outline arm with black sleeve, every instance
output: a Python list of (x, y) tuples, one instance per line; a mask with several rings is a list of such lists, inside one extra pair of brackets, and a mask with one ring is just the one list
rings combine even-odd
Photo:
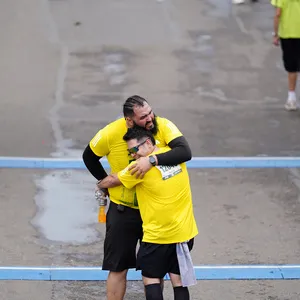
[(97, 156), (92, 150), (88, 144), (84, 151), (82, 157), (85, 165), (89, 171), (97, 180), (101, 180), (108, 176), (102, 165), (100, 161), (101, 157)]
[(156, 155), (158, 165), (176, 165), (191, 160), (192, 156), (192, 153), (188, 143), (184, 136), (180, 136), (171, 141), (168, 145), (171, 149), (170, 151)]

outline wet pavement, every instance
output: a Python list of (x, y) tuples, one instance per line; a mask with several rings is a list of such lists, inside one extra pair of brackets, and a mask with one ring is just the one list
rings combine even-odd
[[(287, 113), (283, 108), (286, 96), (286, 75), (282, 67), (280, 50), (271, 45), (272, 20), (273, 10), (268, 1), (234, 6), (228, 1), (171, 0), (142, 2), (138, 0), (122, 1), (34, 0), (27, 4), (14, 0), (4, 0), (0, 2), (1, 37), (0, 60), (0, 89), (1, 107), (0, 112), (1, 156), (79, 157), (92, 136), (103, 126), (121, 116), (124, 99), (133, 94), (139, 94), (147, 98), (158, 115), (168, 117), (177, 124), (189, 141), (194, 156), (255, 156), (259, 155), (298, 156), (300, 152), (298, 129), (300, 122), (299, 113)], [(195, 265), (206, 264), (299, 264), (300, 250), (300, 172), (296, 169), (270, 170), (190, 170), (196, 218), (200, 233), (196, 240), (193, 258)], [(97, 207), (93, 197), (94, 179), (85, 171), (0, 170), (0, 231), (1, 235), (0, 264), (18, 266), (101, 266), (104, 226), (97, 223)], [(297, 300), (300, 295), (299, 281), (251, 281), (201, 282), (191, 288), (192, 299), (236, 299)], [(0, 284), (0, 299), (69, 299), (105, 299), (105, 282), (4, 282)], [(129, 282), (126, 299), (144, 299), (142, 282)], [(168, 282), (165, 291), (165, 299), (173, 299), (172, 290)]]

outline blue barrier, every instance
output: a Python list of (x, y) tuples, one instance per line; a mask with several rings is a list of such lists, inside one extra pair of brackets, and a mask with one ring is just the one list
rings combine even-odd
[[(228, 157), (194, 157), (191, 161), (187, 162), (187, 167), (195, 169), (196, 168), (296, 168), (300, 167), (300, 157)], [(82, 159), (52, 158), (36, 158), (14, 157), (0, 157), (0, 168), (20, 168), (43, 169), (86, 169)], [(102, 158), (101, 162), (105, 168), (109, 168), (108, 160)]]
[[(300, 279), (300, 265), (245, 265), (227, 266), (195, 266), (196, 279), (199, 280), (291, 280)], [(0, 267), (0, 280), (31, 280), (54, 281), (103, 281), (107, 279), (108, 272), (98, 267)], [(127, 279), (132, 281), (141, 280), (141, 275), (139, 271), (129, 270)], [(169, 280), (168, 275), (164, 279)]]

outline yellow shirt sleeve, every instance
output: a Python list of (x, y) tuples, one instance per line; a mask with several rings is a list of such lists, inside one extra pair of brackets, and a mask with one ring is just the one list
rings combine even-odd
[(121, 182), (127, 189), (131, 189), (141, 182), (144, 180), (140, 178), (136, 178), (136, 176), (135, 175), (131, 175), (128, 169), (131, 165), (135, 163), (136, 162), (132, 162), (131, 164), (124, 169), (117, 174), (118, 177)]
[(163, 126), (160, 126), (160, 130), (166, 143), (167, 144), (169, 144), (174, 139), (183, 135), (174, 123), (167, 119), (164, 119), (164, 121)]
[(108, 155), (110, 151), (109, 148), (109, 125), (107, 125), (107, 126), (100, 130), (98, 132), (92, 139), (89, 144), (92, 150), (97, 156), (101, 156), (102, 157)]
[(283, 8), (284, 2), (284, 0), (271, 0), (271, 4), (276, 7), (281, 8)]

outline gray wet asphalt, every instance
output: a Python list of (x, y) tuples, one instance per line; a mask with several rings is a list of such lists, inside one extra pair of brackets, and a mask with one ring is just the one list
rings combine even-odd
[[(1, 68), (0, 77), (0, 128), (1, 135), (0, 156), (8, 156), (77, 158), (98, 129), (120, 116), (122, 103), (130, 95), (139, 94), (147, 98), (157, 114), (169, 118), (177, 124), (189, 141), (194, 156), (256, 156), (267, 155), (298, 156), (300, 151), (298, 132), (300, 113), (287, 113), (283, 108), (286, 96), (286, 75), (282, 67), (280, 50), (271, 45), (272, 20), (273, 10), (268, 1), (262, 0), (258, 3), (234, 6), (228, 1), (171, 0), (142, 2), (138, 0), (117, 1), (35, 0), (28, 2), (13, 0), (3, 0), (0, 4), (0, 64)], [(197, 238), (193, 255), (194, 264), (299, 264), (300, 250), (299, 228), (300, 216), (300, 172), (296, 169), (271, 170), (194, 170), (190, 172), (196, 218), (200, 233)], [(97, 223), (97, 207), (93, 197), (94, 179), (85, 171), (0, 170), (0, 264), (18, 266), (97, 266), (101, 264), (104, 226)], [(299, 300), (300, 286), (298, 281), (202, 281), (191, 289), (192, 299), (238, 299)], [(61, 299), (105, 299), (104, 282), (1, 282), (0, 284), (0, 299)], [(141, 282), (129, 282), (126, 299), (144, 299)], [(164, 299), (172, 299), (172, 289), (167, 282)]]

